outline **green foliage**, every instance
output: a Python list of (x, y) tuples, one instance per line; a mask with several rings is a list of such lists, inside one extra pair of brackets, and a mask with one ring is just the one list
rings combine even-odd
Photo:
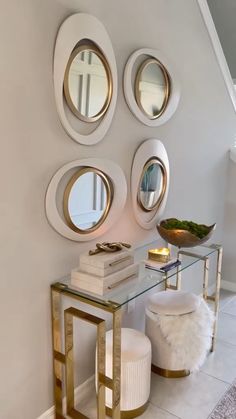
[(207, 226), (200, 224), (198, 224), (192, 221), (182, 220), (184, 221), (179, 220), (175, 218), (171, 218), (166, 221), (163, 225), (164, 228), (169, 230), (176, 229), (186, 230), (193, 234), (199, 238), (201, 239), (205, 237), (208, 234), (209, 230)]

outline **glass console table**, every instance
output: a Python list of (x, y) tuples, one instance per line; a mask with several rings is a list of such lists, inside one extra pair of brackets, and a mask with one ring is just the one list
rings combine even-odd
[[(212, 352), (215, 346), (221, 274), (222, 252), (222, 246), (213, 244), (208, 246), (198, 246), (191, 249), (180, 249), (176, 255), (181, 261), (181, 265), (165, 273), (161, 270), (157, 271), (146, 269), (144, 263), (140, 265), (140, 277), (118, 286), (104, 296), (86, 293), (72, 285), (69, 276), (51, 285), (52, 307), (53, 354), (54, 366), (54, 391), (56, 412), (55, 419), (65, 419), (63, 411), (63, 367), (65, 367), (65, 374), (66, 416), (77, 419), (87, 417), (75, 409), (74, 400), (74, 374), (73, 351), (73, 317), (79, 318), (96, 326), (97, 330), (97, 366), (98, 370), (97, 379), (97, 418), (104, 419), (106, 415), (105, 400), (105, 387), (111, 389), (113, 394), (112, 409), (112, 419), (121, 419), (120, 402), (121, 347), (121, 308), (130, 301), (153, 289), (162, 283), (165, 289), (181, 289), (181, 275), (183, 271), (200, 261), (204, 262), (203, 287), (203, 299), (214, 302), (215, 322), (212, 337)], [(104, 319), (73, 307), (74, 299), (112, 314), (113, 320), (113, 375), (112, 379), (105, 375), (105, 341), (106, 325)], [(213, 254), (217, 254), (217, 263), (215, 287), (215, 292), (213, 296), (208, 296), (209, 259)], [(62, 339), (61, 302), (63, 296), (70, 297), (72, 306), (64, 310), (64, 340)], [(175, 285), (171, 285), (171, 278), (175, 280)], [(64, 351), (62, 349), (62, 341), (64, 341)]]

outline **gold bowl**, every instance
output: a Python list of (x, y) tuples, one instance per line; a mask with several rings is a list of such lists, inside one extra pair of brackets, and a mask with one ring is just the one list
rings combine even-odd
[(206, 235), (202, 238), (200, 238), (186, 230), (180, 229), (167, 229), (165, 228), (165, 224), (170, 220), (168, 219), (165, 220), (161, 221), (161, 222), (158, 226), (157, 224), (157, 229), (160, 235), (163, 239), (169, 243), (178, 247), (192, 247), (200, 245), (204, 243), (211, 237), (214, 230), (216, 226), (216, 224), (209, 226), (204, 225), (208, 231)]

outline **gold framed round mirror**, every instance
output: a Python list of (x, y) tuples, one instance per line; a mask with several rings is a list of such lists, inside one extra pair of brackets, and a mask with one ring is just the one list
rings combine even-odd
[(146, 116), (151, 120), (159, 118), (162, 115), (166, 108), (169, 100), (171, 89), (171, 83), (170, 78), (168, 72), (161, 62), (154, 58), (148, 58), (140, 66), (135, 79), (135, 98), (137, 103), (139, 107)]
[(72, 52), (66, 67), (64, 79), (64, 96), (69, 108), (76, 117), (85, 122), (93, 122), (98, 120), (104, 115), (108, 108), (111, 100), (113, 87), (111, 70), (105, 57), (101, 51), (93, 44), (85, 44), (77, 47)]
[(146, 162), (143, 168), (140, 180), (138, 189), (137, 198), (139, 204), (142, 209), (147, 212), (159, 207), (165, 195), (166, 190), (167, 186), (167, 172), (164, 164), (159, 158), (153, 157)]
[(113, 198), (113, 186), (111, 180), (101, 171), (92, 167), (82, 167), (72, 176), (67, 185), (64, 192), (63, 206), (64, 214), (67, 224), (72, 230), (81, 234), (88, 234), (98, 229), (105, 220), (109, 212)]

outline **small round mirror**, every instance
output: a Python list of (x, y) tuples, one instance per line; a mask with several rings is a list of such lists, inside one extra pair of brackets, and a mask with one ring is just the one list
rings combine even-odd
[(89, 167), (81, 168), (70, 180), (65, 190), (64, 197), (64, 213), (67, 223), (74, 231), (86, 234), (95, 230), (103, 223), (107, 216), (111, 206), (112, 200), (112, 186), (110, 181), (104, 173), (96, 169)]
[(75, 49), (71, 55), (66, 68), (64, 80), (64, 92), (67, 103), (71, 111), (80, 119), (86, 122), (92, 122), (98, 120), (106, 111), (110, 103), (112, 94), (112, 80), (110, 68), (104, 56), (101, 51), (91, 45), (88, 46), (84, 45)]
[(167, 106), (170, 94), (170, 79), (167, 71), (163, 65), (157, 60), (152, 58), (147, 60), (143, 62), (138, 71), (135, 82), (135, 92), (136, 100), (138, 104), (141, 109), (149, 119), (155, 119), (161, 116)]
[(155, 158), (148, 161), (145, 165), (143, 169), (140, 181), (138, 193), (138, 201), (142, 208), (146, 211), (150, 211), (159, 206), (160, 206), (166, 190), (167, 178), (166, 170), (164, 165), (160, 160)]

